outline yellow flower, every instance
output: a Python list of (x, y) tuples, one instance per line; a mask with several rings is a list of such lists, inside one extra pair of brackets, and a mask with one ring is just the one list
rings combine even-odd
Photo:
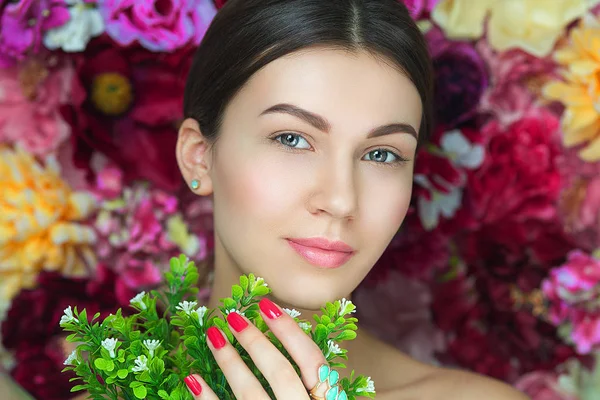
[(570, 0), (566, 1), (560, 0), (505, 0), (494, 3), (491, 9), (488, 25), (488, 40), (492, 48), (502, 51), (514, 48), (519, 48), (537, 57), (543, 57), (549, 55), (558, 39), (562, 36), (565, 29), (568, 24), (584, 15), (589, 9), (600, 2), (599, 0)]
[(91, 228), (79, 223), (92, 213), (94, 206), (94, 199), (89, 194), (74, 191), (60, 177), (58, 163), (52, 158), (48, 158), (45, 166), (41, 164), (29, 154), (19, 148), (15, 150), (0, 146), (0, 236), (0, 298), (11, 299), (23, 288), (33, 288), (38, 273), (42, 270), (56, 270), (67, 276), (82, 276), (86, 274), (87, 265), (95, 266), (95, 257), (90, 247), (95, 240), (95, 233)]
[(580, 17), (593, 6), (599, 4), (600, 0), (445, 0), (441, 0), (432, 11), (432, 18), (450, 39), (479, 39), (485, 31), (485, 20), (489, 15), (489, 20), (487, 26), (488, 40), (492, 48), (499, 51), (518, 48), (538, 57), (543, 57), (549, 54), (569, 23)]
[(432, 11), (432, 18), (440, 27), (445, 33), (448, 38), (455, 39), (477, 39), (483, 35), (485, 19), (491, 7), (497, 0), (440, 0)]
[(555, 53), (554, 59), (565, 68), (563, 72), (564, 81), (554, 81), (547, 84), (543, 89), (543, 93), (546, 98), (563, 102), (565, 109), (561, 121), (564, 145), (568, 147), (585, 145), (578, 155), (585, 161), (600, 161), (600, 21), (591, 15), (586, 15), (578, 26), (571, 31), (569, 38), (569, 44)]

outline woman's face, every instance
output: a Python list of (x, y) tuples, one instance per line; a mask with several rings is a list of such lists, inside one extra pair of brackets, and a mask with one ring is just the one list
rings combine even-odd
[[(328, 49), (314, 49), (298, 52), (276, 60), (255, 74), (229, 104), (214, 152), (205, 152), (206, 174), (202, 178), (203, 185), (210, 180), (214, 197), (214, 221), (217, 268), (234, 268), (241, 274), (253, 273), (264, 278), (280, 301), (305, 309), (317, 309), (326, 302), (346, 296), (355, 289), (384, 251), (405, 217), (411, 196), (414, 161), (422, 110), (419, 94), (409, 79), (399, 71), (365, 52), (353, 53)], [(328, 251), (327, 241), (345, 243)], [(304, 239), (323, 239), (311, 242)]]

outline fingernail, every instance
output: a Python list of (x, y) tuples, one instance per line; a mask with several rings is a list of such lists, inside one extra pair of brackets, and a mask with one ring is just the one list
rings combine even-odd
[(240, 315), (236, 312), (232, 312), (227, 315), (227, 320), (230, 325), (236, 332), (240, 332), (245, 329), (248, 325), (247, 321)]
[(275, 319), (281, 316), (282, 312), (273, 302), (266, 298), (263, 298), (259, 303), (259, 307), (262, 312), (269, 318), (271, 319)]
[(216, 349), (220, 349), (221, 348), (226, 344), (226, 340), (225, 339), (219, 330), (219, 329), (214, 326), (207, 329), (207, 335), (211, 343)]
[(202, 388), (200, 384), (193, 375), (188, 375), (184, 380), (185, 383), (189, 390), (196, 396), (200, 395), (202, 391)]

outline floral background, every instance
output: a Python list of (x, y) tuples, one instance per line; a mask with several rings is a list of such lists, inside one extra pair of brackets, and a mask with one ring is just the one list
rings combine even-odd
[[(418, 156), (411, 211), (395, 239), (354, 296), (362, 323), (383, 339), (424, 362), (472, 370), (508, 382), (538, 400), (588, 400), (600, 398), (600, 0), (404, 0), (428, 40), (435, 67), (437, 128)], [(157, 286), (169, 258), (182, 252), (197, 260), (209, 259), (212, 249), (211, 200), (192, 195), (180, 177), (173, 151), (181, 116), (183, 87), (193, 52), (224, 0), (13, 0), (0, 2), (0, 366), (37, 399), (65, 399), (71, 397), (69, 375), (61, 373), (65, 356), (59, 319), (68, 304), (106, 315), (128, 305), (134, 294)], [(201, 298), (210, 293), (211, 268), (204, 266)], [(393, 309), (393, 318), (379, 319), (381, 304)]]

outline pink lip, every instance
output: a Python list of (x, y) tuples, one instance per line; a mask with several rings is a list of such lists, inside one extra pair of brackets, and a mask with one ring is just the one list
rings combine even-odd
[(321, 238), (295, 239), (287, 239), (289, 244), (295, 251), (310, 263), (317, 266), (325, 268), (336, 268), (347, 262), (354, 254), (354, 249), (343, 242), (338, 241), (334, 242)]

